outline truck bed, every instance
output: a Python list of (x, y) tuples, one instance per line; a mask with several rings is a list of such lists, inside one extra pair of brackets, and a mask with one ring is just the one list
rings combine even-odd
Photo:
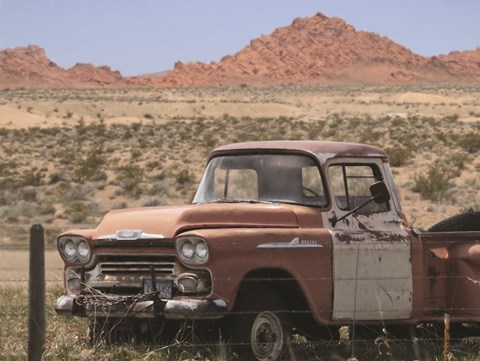
[(480, 232), (459, 232), (422, 232), (419, 237), (423, 260), (419, 260), (422, 264), (422, 280), (418, 283), (423, 289), (423, 314), (428, 318), (440, 317), (445, 313), (451, 314), (453, 320), (462, 321), (466, 320), (476, 322), (480, 321), (480, 263)]

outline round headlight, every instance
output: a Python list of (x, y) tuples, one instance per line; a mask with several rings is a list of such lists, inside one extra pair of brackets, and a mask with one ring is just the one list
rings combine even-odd
[(71, 259), (75, 258), (77, 250), (75, 243), (71, 240), (70, 239), (66, 241), (64, 245), (64, 252), (65, 256), (69, 259)]
[(196, 236), (183, 236), (176, 239), (176, 249), (179, 256), (182, 262), (186, 264), (194, 266), (204, 264), (208, 262), (209, 256), (209, 249), (206, 240), (200, 237)]
[(86, 239), (82, 237), (78, 236), (66, 236), (58, 238), (58, 249), (62, 257), (66, 262), (71, 263), (84, 263), (88, 261), (91, 256), (91, 252), (90, 247)]
[(80, 240), (77, 247), (78, 247), (78, 254), (81, 259), (85, 259), (89, 257), (90, 253), (90, 249), (88, 243), (84, 240)]
[(205, 242), (203, 241), (199, 241), (196, 246), (195, 252), (198, 257), (202, 259), (204, 259), (208, 254), (208, 248)]
[(190, 241), (186, 241), (182, 246), (181, 249), (182, 255), (187, 258), (192, 258), (195, 252), (195, 248), (191, 242)]

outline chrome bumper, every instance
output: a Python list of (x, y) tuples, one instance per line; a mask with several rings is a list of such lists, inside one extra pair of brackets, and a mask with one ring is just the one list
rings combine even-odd
[(95, 307), (90, 306), (86, 307), (80, 303), (77, 297), (64, 295), (58, 298), (55, 309), (57, 314), (67, 316), (104, 317), (123, 317), (146, 318), (153, 318), (162, 316), (168, 319), (213, 319), (222, 318), (227, 310), (226, 303), (223, 299), (208, 300), (186, 299), (175, 300), (169, 299), (165, 300), (161, 299), (136, 302), (129, 305), (125, 305), (110, 307), (103, 306)]

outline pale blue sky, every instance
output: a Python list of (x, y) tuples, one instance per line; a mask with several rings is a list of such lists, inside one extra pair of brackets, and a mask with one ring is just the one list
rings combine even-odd
[(297, 17), (309, 17), (321, 12), (328, 16), (339, 16), (359, 30), (376, 32), (386, 36), (420, 54), (429, 56), (448, 53), (453, 50), (472, 50), (480, 45), (480, 0), (139, 0), (0, 0), (0, 49), (35, 44), (45, 48), (48, 57), (62, 67), (71, 67), (77, 62), (88, 62), (97, 65), (108, 65), (126, 75), (135, 75), (171, 69), (176, 61), (219, 61), (222, 56), (232, 54), (249, 44), (250, 40), (271, 33), (275, 28), (288, 25)]

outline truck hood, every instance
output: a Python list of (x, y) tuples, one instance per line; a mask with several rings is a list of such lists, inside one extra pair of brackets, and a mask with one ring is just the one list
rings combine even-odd
[(138, 208), (115, 210), (108, 213), (92, 234), (94, 240), (114, 234), (118, 231), (129, 230), (140, 230), (147, 234), (161, 235), (165, 238), (173, 238), (179, 233), (187, 230), (205, 228), (235, 228), (239, 227), (286, 228), (298, 228), (298, 223), (296, 215), (288, 206), (281, 205), (238, 203), (230, 204), (203, 204), (184, 206), (177, 206)]

